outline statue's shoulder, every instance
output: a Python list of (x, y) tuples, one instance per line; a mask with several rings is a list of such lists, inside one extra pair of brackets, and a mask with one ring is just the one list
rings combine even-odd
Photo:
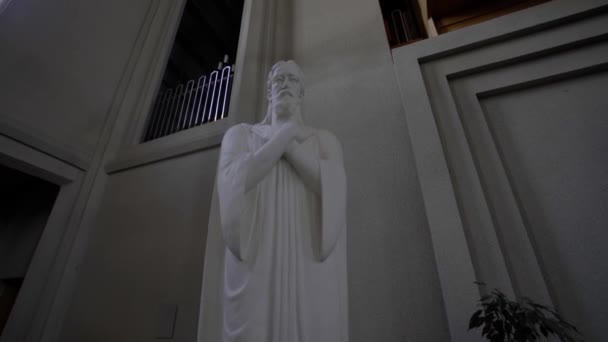
[(315, 129), (315, 133), (318, 137), (322, 153), (324, 155), (342, 156), (342, 146), (335, 134), (327, 130), (323, 129)]
[(253, 125), (245, 123), (240, 123), (230, 127), (226, 132), (226, 134), (232, 134), (230, 135), (239, 134), (243, 134), (248, 133), (252, 130)]
[(340, 143), (338, 139), (335, 134), (328, 130), (324, 129), (314, 128), (315, 132), (321, 142), (327, 144), (336, 146), (340, 146)]
[(244, 123), (240, 123), (230, 127), (225, 133), (223, 139), (224, 141), (229, 140), (241, 139), (247, 137), (251, 131), (253, 125)]

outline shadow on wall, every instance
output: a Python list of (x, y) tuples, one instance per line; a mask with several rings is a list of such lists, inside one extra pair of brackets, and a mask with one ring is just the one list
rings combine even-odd
[(49, 215), (55, 202), (59, 190), (58, 186), (40, 179), (7, 167), (0, 165), (0, 225), (0, 332), (3, 330), (15, 302)]

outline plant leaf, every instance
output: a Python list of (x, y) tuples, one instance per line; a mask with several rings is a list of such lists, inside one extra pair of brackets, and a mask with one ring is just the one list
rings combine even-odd
[(482, 331), (482, 336), (486, 336), (490, 332), (491, 326), (492, 325), (485, 325)]
[(482, 310), (477, 310), (472, 316), (470, 319), (469, 324), (469, 330), (481, 326), (483, 322), (483, 319), (481, 318), (480, 317), (482, 313)]

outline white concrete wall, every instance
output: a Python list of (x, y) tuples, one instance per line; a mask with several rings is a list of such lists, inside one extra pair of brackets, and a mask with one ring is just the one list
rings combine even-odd
[(39, 244), (15, 307), (0, 341), (55, 341), (55, 333), (62, 324), (64, 309), (70, 301), (75, 275), (81, 262), (82, 250), (87, 247), (88, 225), (81, 221), (95, 215), (99, 191), (103, 193), (103, 174), (101, 162), (121, 99), (133, 68), (127, 66), (137, 41), (141, 41), (140, 30), (153, 0), (118, 1), (70, 0), (47, 1), (43, 0), (19, 0), (10, 2), (0, 14), (0, 137), (6, 139), (0, 148), (0, 163), (19, 165), (22, 169), (62, 185), (60, 195)]
[(584, 76), (490, 98), (482, 102), (512, 179), (514, 188), (529, 221), (530, 233), (534, 242), (557, 307), (564, 316), (581, 330), (588, 341), (602, 341), (605, 337), (604, 327), (608, 320), (608, 309), (605, 305), (608, 301), (608, 231), (606, 227), (608, 223), (608, 141), (605, 134), (608, 129), (608, 118), (605, 113), (608, 103), (604, 90), (608, 84), (608, 73), (603, 72), (592, 75)]
[(158, 317), (163, 305), (178, 305), (178, 310), (173, 341), (194, 341), (196, 337), (204, 250), (211, 197), (218, 154), (217, 148), (118, 173), (109, 177), (102, 203), (101, 203), (75, 293), (59, 340), (67, 342), (92, 341), (154, 341), (159, 323)]
[(306, 85), (305, 111), (304, 118), (311, 125), (328, 129), (336, 133), (343, 145), (348, 183), (348, 263), (350, 319), (350, 341), (444, 341), (448, 339), (447, 330), (431, 243), (413, 160), (405, 117), (401, 103), (378, 1), (372, 0), (341, 0), (327, 1), (296, 0), (293, 9), (293, 57), (304, 69)]
[(64, 146), (85, 159), (90, 159), (100, 135), (110, 105), (150, 0), (121, 1), (69, 0), (50, 1), (42, 0), (19, 0), (10, 2), (0, 15), (0, 116), (0, 123), (8, 122), (50, 143)]
[[(605, 304), (608, 298), (607, 212), (606, 177), (608, 170), (605, 109), (608, 105), (605, 94), (608, 81), (605, 66), (608, 61), (608, 44), (599, 38), (608, 32), (607, 0), (582, 1), (557, 0), (394, 50), (394, 58), (428, 219), (433, 240), (452, 341), (472, 341), (480, 337), (479, 331), (469, 334), (464, 330), (479, 294), (497, 288), (511, 296), (526, 297), (557, 308), (563, 317), (578, 327), (587, 341), (604, 341), (608, 313)], [(479, 292), (471, 286), (473, 280), (485, 281)]]

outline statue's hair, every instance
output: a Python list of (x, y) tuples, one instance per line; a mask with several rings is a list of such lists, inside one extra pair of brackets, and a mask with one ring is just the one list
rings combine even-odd
[(267, 80), (267, 97), (269, 98), (271, 90), (273, 77), (278, 68), (285, 65), (289, 65), (293, 66), (296, 72), (296, 76), (298, 77), (301, 91), (299, 95), (301, 99), (304, 95), (304, 75), (300, 67), (292, 60), (286, 60), (288, 61), (281, 60), (273, 65), (268, 75)]

